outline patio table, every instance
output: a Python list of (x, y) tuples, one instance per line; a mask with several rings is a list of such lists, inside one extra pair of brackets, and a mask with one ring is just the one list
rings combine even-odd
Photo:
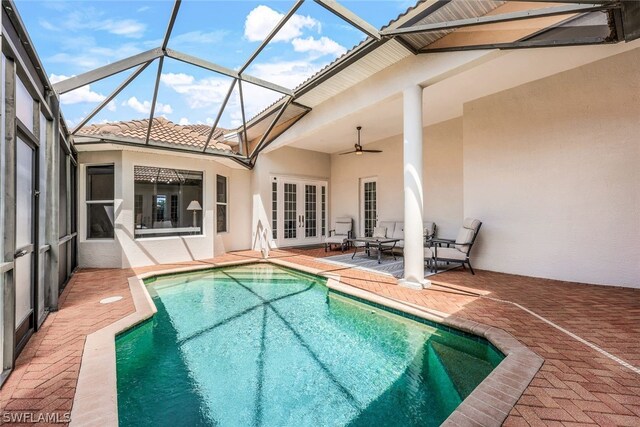
[(350, 238), (346, 240), (354, 246), (354, 252), (352, 256), (352, 260), (354, 258), (359, 246), (358, 247), (357, 243), (363, 243), (367, 256), (370, 256), (370, 249), (373, 248), (377, 250), (377, 260), (379, 265), (381, 262), (381, 253), (385, 251), (391, 251), (395, 261), (397, 259), (393, 250), (400, 239), (386, 238), (361, 237), (359, 238)]

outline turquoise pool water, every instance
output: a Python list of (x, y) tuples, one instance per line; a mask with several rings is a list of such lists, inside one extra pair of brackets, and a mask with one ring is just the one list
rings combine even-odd
[(502, 359), (502, 355), (484, 339), (446, 330), (360, 302), (328, 290), (323, 279), (268, 264), (255, 264), (203, 272), (161, 277), (147, 284), (159, 312), (151, 319), (116, 338), (119, 419), (122, 426), (160, 425), (175, 426), (300, 426), (439, 425)]

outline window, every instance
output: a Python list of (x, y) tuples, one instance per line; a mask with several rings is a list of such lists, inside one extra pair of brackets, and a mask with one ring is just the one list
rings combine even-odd
[(322, 185), (321, 190), (321, 236), (326, 236), (326, 187)]
[(67, 206), (67, 199), (68, 195), (67, 184), (67, 172), (68, 156), (63, 146), (63, 141), (61, 140), (58, 149), (59, 173), (58, 185), (59, 195), (58, 199), (59, 225), (59, 238), (65, 237), (68, 233), (67, 222), (68, 211)]
[(203, 231), (203, 172), (144, 166), (134, 166), (134, 185), (135, 237), (140, 238), (188, 235), (201, 235)]
[(34, 130), (34, 101), (28, 90), (21, 79), (17, 77), (16, 82), (16, 99), (15, 103), (16, 107), (16, 116), (32, 133)]
[(86, 193), (87, 217), (87, 239), (105, 239), (114, 237), (114, 165), (101, 165), (97, 166), (87, 166)]
[(273, 182), (272, 185), (272, 235), (273, 239), (277, 239), (277, 186), (278, 186), (277, 182)]
[(227, 178), (218, 174), (216, 177), (216, 191), (217, 197), (216, 201), (217, 223), (217, 232), (226, 232), (228, 227), (227, 226), (228, 223), (227, 219), (228, 215), (228, 197)]

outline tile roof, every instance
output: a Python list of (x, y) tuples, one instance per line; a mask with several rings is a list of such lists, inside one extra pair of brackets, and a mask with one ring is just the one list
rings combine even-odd
[[(192, 124), (188, 125), (183, 125), (184, 128), (198, 133), (208, 139), (209, 134), (211, 131), (211, 126), (204, 124)], [(219, 134), (228, 132), (228, 129), (217, 127), (213, 137), (217, 137)]]
[[(153, 123), (150, 136), (150, 142), (186, 147), (194, 149), (204, 149), (211, 127), (206, 125), (182, 125), (176, 124), (162, 117), (153, 118)], [(144, 143), (146, 137), (149, 119), (136, 120), (98, 124), (94, 124), (84, 127), (78, 131), (77, 136), (99, 137), (106, 140), (110, 137), (119, 138), (123, 137), (137, 139)], [(231, 146), (213, 139), (208, 147), (231, 152)], [(218, 131), (224, 131), (224, 129), (219, 128)]]
[(179, 182), (183, 184), (189, 181), (202, 181), (202, 172), (197, 172), (177, 169), (161, 168), (146, 166), (140, 166), (136, 165), (134, 168), (134, 179), (137, 183), (142, 181), (151, 183), (156, 182), (168, 183)]

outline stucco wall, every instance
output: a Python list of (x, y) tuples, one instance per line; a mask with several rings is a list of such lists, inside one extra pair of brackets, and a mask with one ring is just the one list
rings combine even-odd
[[(404, 213), (402, 163), (402, 136), (397, 136), (366, 145), (365, 149), (383, 149), (383, 154), (345, 155), (335, 154), (331, 156), (331, 186), (334, 190), (331, 194), (331, 224), (333, 225), (336, 217), (349, 216), (354, 218), (357, 234), (361, 234), (361, 225), (359, 207), (359, 191), (361, 178), (377, 177), (377, 201), (378, 217), (379, 221), (392, 220), (402, 221)], [(462, 118), (457, 118), (423, 128), (424, 198), (425, 202), (424, 219), (436, 222), (439, 236), (446, 237), (454, 237), (462, 220)]]
[[(79, 217), (80, 242), (79, 261), (81, 267), (131, 267), (209, 258), (226, 250), (247, 249), (250, 244), (249, 224), (250, 220), (250, 199), (247, 190), (250, 180), (250, 171), (231, 169), (215, 161), (186, 156), (124, 150), (120, 151), (88, 152), (79, 153), (80, 172)], [(198, 214), (203, 216), (204, 232), (202, 236), (181, 236), (134, 239), (134, 165), (150, 166), (202, 171), (204, 175), (203, 192), (203, 211)], [(85, 166), (89, 164), (104, 164), (112, 162), (115, 166), (115, 238), (111, 240), (86, 240)], [(227, 176), (228, 180), (229, 201), (228, 210), (229, 232), (217, 234), (215, 230), (216, 174)]]
[(464, 214), (484, 220), (474, 258), (478, 267), (495, 271), (589, 283), (621, 285), (640, 287), (640, 133), (640, 48), (625, 53), (468, 103), (464, 107)]
[[(256, 239), (258, 230), (266, 229), (272, 247), (276, 246), (271, 237), (271, 175), (286, 175), (294, 177), (315, 179), (328, 181), (331, 173), (331, 159), (329, 154), (288, 147), (283, 147), (271, 152), (260, 154), (255, 167), (252, 172), (251, 183), (252, 212), (251, 235), (252, 247), (259, 249), (259, 243)], [(329, 182), (329, 201), (332, 193), (331, 185)], [(331, 206), (329, 202), (329, 211), (331, 213)]]

